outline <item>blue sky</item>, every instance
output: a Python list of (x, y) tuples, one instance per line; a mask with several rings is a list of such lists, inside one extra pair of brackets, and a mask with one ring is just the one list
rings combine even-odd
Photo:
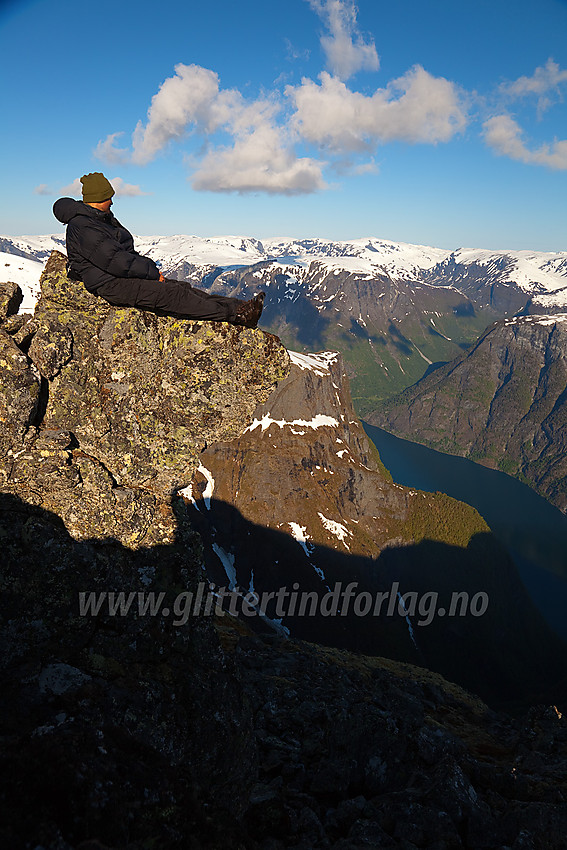
[(0, 53), (3, 117), (0, 150), (2, 193), (0, 234), (13, 235), (60, 232), (50, 207), (61, 193), (79, 197), (76, 180), (87, 171), (103, 171), (116, 185), (115, 213), (134, 233), (318, 237), (347, 239), (371, 236), (448, 248), (475, 247), (566, 251), (567, 143), (567, 0), (461, 0), (356, 0), (291, 0), (271, 6), (257, 0), (164, 1), (160, 3), (101, 0), (88, 4), (59, 0), (9, 0), (0, 7)]

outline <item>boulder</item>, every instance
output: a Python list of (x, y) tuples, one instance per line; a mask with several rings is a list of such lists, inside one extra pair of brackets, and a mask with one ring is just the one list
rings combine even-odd
[(20, 448), (26, 431), (33, 422), (38, 406), (40, 390), (40, 376), (31, 366), (28, 360), (9, 335), (0, 326), (0, 450), (4, 459), (2, 472), (6, 475), (11, 465), (13, 453)]
[(17, 313), (23, 299), (23, 294), (19, 286), (13, 282), (0, 283), (0, 321)]
[[(41, 297), (33, 317), (12, 315), (18, 292), (7, 286), (0, 340), (0, 543), (2, 550), (0, 577), (0, 685), (3, 691), (0, 801), (6, 814), (0, 827), (1, 846), (73, 847), (92, 838), (96, 846), (188, 846), (187, 835), (220, 842), (227, 823), (242, 815), (254, 775), (250, 714), (233, 666), (221, 648), (209, 617), (174, 618), (177, 602), (197, 593), (203, 580), (201, 539), (189, 523), (176, 487), (190, 479), (207, 442), (240, 434), (248, 425), (255, 407), (288, 371), (289, 356), (277, 338), (260, 332), (219, 323), (182, 321), (132, 309), (116, 309), (67, 278), (64, 255), (53, 251), (41, 280)], [(92, 593), (133, 599), (132, 609), (92, 611), (83, 602)], [(167, 599), (151, 613), (140, 612), (139, 599)]]

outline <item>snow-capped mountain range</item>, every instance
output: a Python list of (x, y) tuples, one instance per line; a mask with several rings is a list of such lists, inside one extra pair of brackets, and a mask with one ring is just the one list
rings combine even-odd
[[(450, 250), (370, 238), (347, 241), (281, 238), (257, 239), (237, 236), (205, 237), (177, 235), (173, 236), (135, 237), (136, 250), (157, 262), (164, 275), (231, 296), (247, 299), (260, 289), (268, 292), (261, 326), (279, 336), (287, 347), (302, 351), (338, 350), (343, 352), (351, 380), (356, 409), (364, 416), (376, 408), (381, 400), (418, 381), (433, 364), (450, 361), (478, 338), (491, 323), (518, 315), (567, 313), (567, 252), (496, 251), (464, 249)], [(0, 279), (17, 282), (25, 293), (20, 312), (32, 312), (38, 296), (41, 270), (52, 250), (65, 252), (64, 235), (0, 237)]]
[[(472, 273), (477, 281), (481, 276), (485, 281), (518, 289), (550, 311), (567, 309), (567, 252), (499, 251), (460, 248), (455, 251), (372, 238), (343, 241), (317, 239), (270, 238), (262, 240), (235, 236), (204, 237), (177, 235), (169, 236), (135, 237), (138, 252), (154, 259), (166, 274), (180, 278), (202, 279), (213, 270), (233, 270), (262, 263), (283, 267), (288, 274), (293, 270), (296, 283), (301, 283), (314, 263), (331, 274), (343, 271), (356, 274), (359, 279), (387, 276), (392, 280), (449, 286), (461, 292)], [(32, 306), (34, 284), (51, 250), (65, 251), (64, 236), (54, 234), (42, 236), (0, 237), (0, 269), (26, 290), (26, 306)]]

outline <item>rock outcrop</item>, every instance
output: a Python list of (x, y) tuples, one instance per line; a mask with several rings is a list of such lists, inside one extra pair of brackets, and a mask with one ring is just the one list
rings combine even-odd
[(471, 350), (425, 377), (416, 384), (383, 404), (380, 409), (368, 418), (370, 422), (403, 437), (452, 454), (460, 454), (518, 477), (563, 511), (567, 512), (567, 320), (561, 315), (547, 316), (524, 316), (498, 322), (486, 331)]
[(54, 251), (41, 278), (41, 297), (34, 315), (11, 335), (0, 328), (5, 354), (7, 382), (0, 403), (6, 407), (0, 436), (7, 454), (0, 470), (2, 489), (61, 516), (74, 539), (113, 537), (126, 545), (150, 545), (171, 540), (164, 526), (176, 526), (168, 501), (171, 494), (190, 480), (198, 464), (199, 452), (213, 439), (233, 437), (247, 426), (253, 411), (288, 369), (288, 355), (275, 337), (222, 324), (182, 321), (135, 309), (115, 309), (66, 277), (64, 256)]

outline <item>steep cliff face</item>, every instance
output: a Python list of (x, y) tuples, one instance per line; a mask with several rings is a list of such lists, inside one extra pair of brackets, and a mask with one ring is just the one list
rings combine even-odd
[[(291, 352), (291, 373), (255, 411), (253, 421), (239, 438), (214, 444), (200, 455), (200, 465), (190, 486), (181, 492), (192, 507), (191, 520), (203, 537), (208, 575), (219, 588), (227, 588), (242, 614), (252, 625), (267, 626), (264, 614), (292, 636), (425, 665), (493, 701), (532, 695), (563, 667), (563, 645), (551, 634), (534, 609), (505, 550), (496, 542), (482, 517), (472, 507), (439, 493), (433, 494), (397, 485), (383, 466), (353, 410), (341, 357), (335, 353), (300, 355)], [(490, 601), (481, 617), (466, 606), (455, 615), (453, 601), (460, 592), (470, 600), (484, 598)], [(248, 608), (246, 600), (255, 600), (256, 613)], [(472, 663), (463, 666), (463, 653)], [(430, 615), (424, 613), (429, 599)]]
[(382, 405), (380, 409), (369, 417), (369, 421), (396, 434), (428, 445), (439, 450), (462, 455), (498, 468), (523, 480), (563, 511), (567, 511), (567, 323), (563, 315), (518, 317), (497, 323), (487, 330), (470, 351), (435, 371), (402, 393)]
[[(210, 498), (233, 505), (244, 519), (299, 540), (298, 554), (315, 546), (336, 548), (346, 554), (375, 557), (388, 547), (418, 543), (425, 538), (466, 547), (474, 534), (488, 531), (487, 525), (475, 510), (464, 504), (395, 484), (366, 435), (353, 409), (342, 359), (336, 352), (306, 355), (291, 352), (291, 373), (254, 412), (252, 421), (243, 434), (233, 441), (220, 441), (200, 455), (200, 467), (185, 495), (206, 516)], [(318, 576), (325, 566), (314, 562), (311, 571)], [(459, 516), (459, 521), (451, 522), (451, 509)]]

